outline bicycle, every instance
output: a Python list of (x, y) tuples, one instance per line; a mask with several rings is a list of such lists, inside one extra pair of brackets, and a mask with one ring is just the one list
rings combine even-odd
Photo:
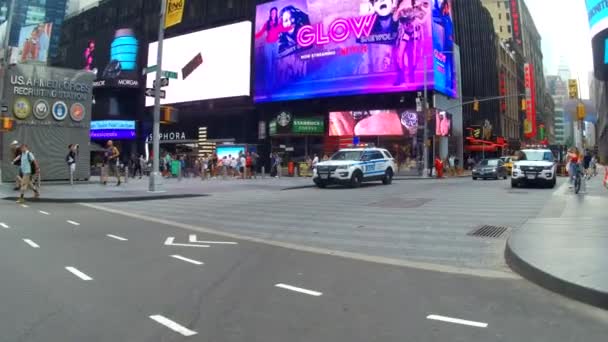
[(583, 174), (582, 174), (580, 165), (576, 165), (576, 169), (574, 177), (574, 190), (575, 194), (578, 194), (580, 191), (582, 182)]

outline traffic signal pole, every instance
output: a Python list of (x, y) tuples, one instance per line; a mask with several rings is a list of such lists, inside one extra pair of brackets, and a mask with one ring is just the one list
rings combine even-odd
[(153, 129), (153, 158), (152, 171), (149, 178), (149, 192), (155, 192), (162, 191), (161, 187), (162, 183), (162, 176), (160, 173), (160, 121), (160, 101), (162, 66), (162, 60), (163, 46), (167, 0), (161, 0), (161, 8), (159, 18), (158, 46), (157, 53), (157, 61), (156, 80), (154, 90), (154, 96)]

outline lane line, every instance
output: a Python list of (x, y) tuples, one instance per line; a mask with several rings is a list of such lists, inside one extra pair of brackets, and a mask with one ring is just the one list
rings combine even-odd
[(81, 279), (85, 281), (89, 281), (94, 279), (93, 278), (89, 276), (75, 268), (70, 266), (64, 268)]
[(197, 236), (196, 234), (192, 234), (190, 235), (189, 236), (189, 242), (192, 243), (214, 244), (236, 245), (238, 244), (237, 242), (219, 241), (201, 241), (197, 240)]
[(24, 208), (29, 208), (29, 206), (25, 204), (21, 204), (21, 207)]
[(10, 228), (7, 224), (3, 223), (0, 223), (0, 227), (4, 228), (5, 229), (10, 229)]
[(313, 296), (320, 296), (323, 294), (320, 292), (297, 287), (285, 284), (280, 283), (275, 285), (275, 287), (277, 287), (289, 290), (306, 294)]
[(165, 317), (161, 315), (151, 315), (153, 316), (149, 316), (149, 318), (166, 327), (184, 336), (192, 336), (197, 334), (197, 332), (189, 329)]
[(121, 237), (116, 235), (108, 234), (105, 236), (121, 241), (128, 241), (128, 239), (126, 238)]
[(77, 226), (81, 225), (80, 224), (80, 223), (74, 221), (68, 220), (67, 219), (67, 223)]
[(45, 211), (39, 210), (39, 214), (40, 213), (44, 215), (49, 215), (51, 214)]
[(437, 315), (428, 315), (426, 318), (430, 320), (435, 320), (440, 321), (457, 324), (466, 325), (476, 327), (485, 328), (489, 325), (487, 323), (472, 321), (449, 317)]
[(204, 263), (199, 261), (183, 257), (184, 256), (176, 255), (171, 255), (171, 257), (187, 262), (197, 265), (203, 265)]
[(40, 248), (40, 246), (31, 240), (29, 239), (24, 239), (22, 240), (33, 248)]

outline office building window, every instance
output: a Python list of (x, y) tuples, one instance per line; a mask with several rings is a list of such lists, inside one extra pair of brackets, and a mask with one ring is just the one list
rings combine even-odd
[(506, 13), (506, 19), (509, 20), (510, 20), (510, 13)]
[(503, 31), (503, 27), (501, 26), (499, 26), (499, 32), (502, 33)]
[(505, 1), (504, 4), (504, 6), (507, 10), (509, 7), (509, 1)]
[(497, 8), (500, 8), (500, 3), (501, 2), (497, 1)]
[(500, 12), (498, 15), (498, 19), (501, 20), (502, 20), (502, 15)]
[(511, 33), (512, 32), (511, 27), (511, 25), (508, 25), (507, 28), (508, 33)]

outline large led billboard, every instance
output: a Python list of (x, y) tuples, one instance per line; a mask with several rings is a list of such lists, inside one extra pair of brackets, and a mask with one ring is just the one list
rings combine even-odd
[(18, 63), (36, 62), (45, 63), (47, 62), (50, 41), (53, 25), (52, 23), (42, 23), (38, 24), (23, 26), (20, 31), (18, 45)]
[(335, 136), (415, 136), (418, 129), (418, 123), (421, 122), (419, 115), (415, 110), (408, 110), (385, 109), (383, 110), (370, 110), (352, 111), (330, 112), (329, 117), (329, 136)]
[[(166, 98), (161, 100), (161, 104), (172, 104), (204, 100), (250, 95), (251, 41), (252, 23), (248, 21), (238, 23), (187, 34), (164, 40), (163, 47), (163, 70), (177, 73), (177, 79), (169, 79), (169, 86), (163, 88), (166, 92)], [(148, 51), (148, 66), (156, 65), (158, 42), (149, 44)], [(147, 87), (152, 89), (156, 74), (150, 72), (147, 76)], [(145, 106), (152, 106), (155, 98), (147, 97)]]
[(343, 0), (339, 2), (315, 0), (278, 0), (256, 6), (254, 65), (255, 70), (254, 98), (256, 102), (266, 102), (334, 96), (413, 91), (422, 89), (426, 78), (428, 87), (454, 97), (456, 93), (456, 82), (453, 65), (454, 32), (451, 11), (451, 0)]
[(586, 0), (586, 5), (591, 34), (592, 37), (599, 33), (608, 28), (608, 3), (604, 0)]

